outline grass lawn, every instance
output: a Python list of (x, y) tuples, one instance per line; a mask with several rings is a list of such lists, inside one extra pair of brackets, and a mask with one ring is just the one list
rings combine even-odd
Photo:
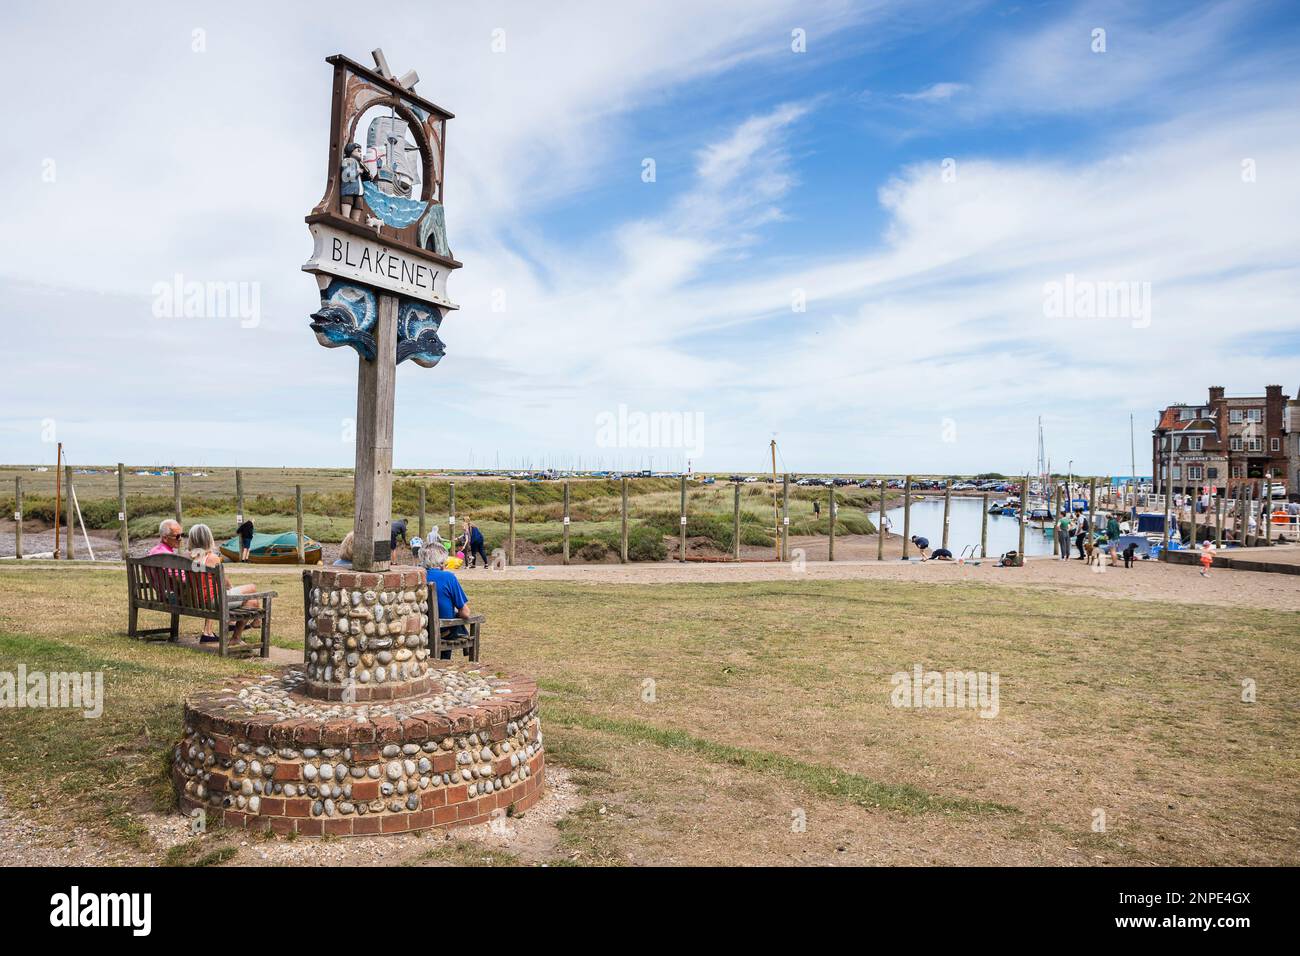
[[(584, 803), (559, 824), (564, 863), (1041, 863), (1280, 864), (1297, 858), (1297, 687), (1300, 614), (1097, 600), (1049, 591), (895, 582), (808, 581), (653, 585), (506, 582), (468, 577), (470, 598), (487, 617), (485, 660), (538, 676), (549, 762), (570, 772)], [(56, 710), (0, 710), (0, 790), (12, 806), (53, 820), (63, 813), (153, 853), (137, 815), (170, 800), (162, 775), (166, 750), (180, 728), (180, 697), (190, 689), (264, 666), (126, 638), (123, 572), (0, 570), (0, 670), (103, 670), (107, 704), (100, 720)], [(999, 714), (984, 720), (973, 709), (908, 709), (890, 705), (891, 676), (916, 664), (928, 670), (996, 671), (1000, 678)], [(301, 587), (295, 574), (256, 579), (278, 591), (275, 644), (301, 648)], [(1242, 702), (1242, 681), (1255, 681), (1257, 703)]]

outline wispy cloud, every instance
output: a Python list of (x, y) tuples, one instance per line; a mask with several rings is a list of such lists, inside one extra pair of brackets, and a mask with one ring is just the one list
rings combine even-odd
[(969, 88), (966, 84), (953, 82), (938, 82), (912, 93), (906, 93), (898, 94), (901, 100), (930, 103), (946, 101)]

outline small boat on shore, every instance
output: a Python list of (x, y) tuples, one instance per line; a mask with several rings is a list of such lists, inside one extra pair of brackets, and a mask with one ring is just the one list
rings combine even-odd
[[(297, 564), (297, 532), (288, 532), (280, 534), (253, 534), (250, 546), (248, 563), (261, 564)], [(304, 535), (303, 540), (304, 561), (308, 564), (318, 564), (322, 562), (323, 556), (321, 544)], [(219, 547), (221, 552), (228, 561), (240, 562), (241, 546), (239, 536), (234, 536)]]

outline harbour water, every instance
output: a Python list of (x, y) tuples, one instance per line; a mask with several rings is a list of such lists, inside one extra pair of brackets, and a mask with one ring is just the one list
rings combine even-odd
[[(980, 541), (983, 506), (983, 498), (954, 496), (951, 501), (949, 547), (955, 557), (960, 557), (963, 547), (974, 546), (977, 554)], [(943, 536), (944, 502), (942, 496), (913, 500), (911, 508), (911, 534), (929, 538), (931, 548), (940, 547)], [(999, 515), (988, 515), (988, 554), (994, 558), (1019, 546), (1019, 522), (1017, 518)], [(1032, 522), (1026, 525), (1025, 551), (1027, 555), (1052, 554), (1052, 535)], [(901, 535), (903, 531), (903, 507), (886, 511), (892, 533)]]

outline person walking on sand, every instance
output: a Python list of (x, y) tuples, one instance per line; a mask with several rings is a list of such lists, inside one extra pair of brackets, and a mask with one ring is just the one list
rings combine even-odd
[(480, 529), (466, 517), (464, 527), (464, 549), (469, 559), (469, 567), (476, 567), (476, 558), (481, 558), (483, 567), (488, 568), (488, 561), (484, 549), (484, 538)]
[(1213, 558), (1211, 542), (1207, 539), (1202, 544), (1201, 552), (1199, 557), (1200, 567), (1200, 575), (1203, 577), (1208, 577), (1212, 566)]
[(1064, 560), (1070, 560), (1070, 520), (1067, 515), (1062, 514), (1057, 522), (1056, 535), (1059, 546), (1059, 557)]

